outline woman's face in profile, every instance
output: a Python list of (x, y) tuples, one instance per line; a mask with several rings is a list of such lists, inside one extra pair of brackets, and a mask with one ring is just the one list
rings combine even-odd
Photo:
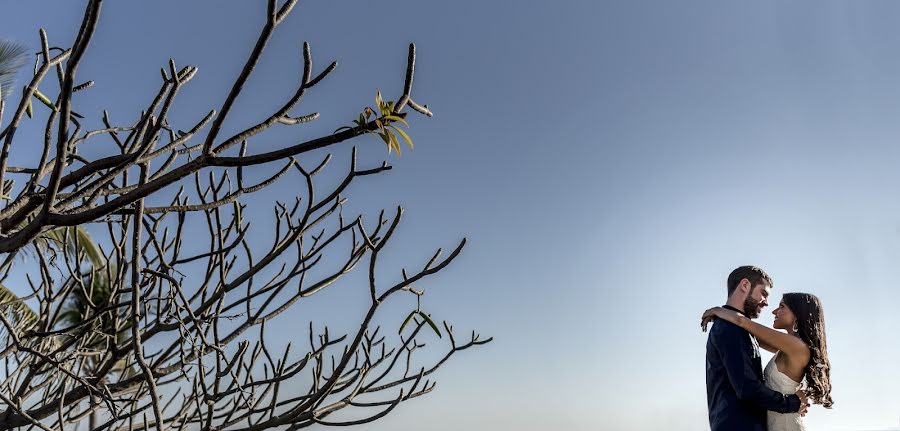
[(778, 307), (772, 311), (774, 317), (773, 328), (778, 329), (785, 329), (790, 328), (794, 325), (796, 318), (793, 313), (785, 304), (783, 298), (779, 303)]

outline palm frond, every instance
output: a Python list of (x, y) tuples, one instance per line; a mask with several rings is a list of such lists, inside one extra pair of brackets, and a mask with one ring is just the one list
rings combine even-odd
[[(0, 313), (5, 313), (17, 331), (23, 331), (38, 321), (38, 315), (33, 309), (14, 293), (5, 286), (0, 285)], [(0, 334), (6, 333), (6, 328), (0, 325)]]
[[(98, 245), (94, 242), (86, 230), (80, 227), (62, 227), (43, 233), (42, 237), (50, 241), (61, 249), (65, 248), (67, 253), (76, 259), (80, 253), (84, 253), (87, 257), (91, 265), (96, 269), (100, 269), (106, 264), (106, 260)], [(36, 243), (39, 247), (48, 245), (46, 244)]]
[(16, 72), (26, 63), (27, 57), (27, 50), (25, 46), (17, 42), (6, 40), (0, 40), (0, 99), (5, 99), (11, 92), (14, 87)]

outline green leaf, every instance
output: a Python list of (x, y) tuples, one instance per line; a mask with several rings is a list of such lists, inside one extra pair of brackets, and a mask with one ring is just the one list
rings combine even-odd
[(80, 253), (84, 253), (95, 268), (100, 268), (106, 264), (105, 257), (100, 250), (99, 246), (95, 243), (84, 228), (66, 227), (61, 227), (43, 233), (42, 236), (53, 243), (62, 250), (65, 245), (65, 251), (75, 258)]
[(376, 106), (377, 107), (381, 108), (383, 104), (382, 96), (381, 95), (380, 90), (376, 90), (376, 96), (375, 100)]
[(78, 246), (84, 251), (91, 263), (96, 268), (100, 268), (106, 264), (106, 259), (98, 245), (94, 242), (87, 232), (87, 231), (79, 227), (74, 229), (78, 239)]
[(338, 128), (333, 132), (333, 134), (337, 134), (339, 132), (344, 130), (348, 130), (352, 129), (351, 127), (347, 126), (343, 126)]
[(427, 315), (423, 312), (421, 311), (417, 311), (417, 312), (426, 322), (438, 336), (440, 338), (442, 337), (441, 333), (434, 321)]
[(387, 115), (383, 118), (393, 121), (397, 121), (402, 123), (408, 127), (409, 127), (409, 125), (406, 120), (401, 117), (394, 115)]
[(412, 319), (416, 314), (418, 312), (414, 310), (408, 315), (400, 327), (398, 333), (402, 333), (402, 332), (405, 327)]
[[(4, 286), (0, 284), (0, 313), (4, 313), (9, 317), (13, 324), (13, 329), (17, 331), (26, 329), (38, 321), (38, 314), (10, 290)], [(5, 328), (0, 325), (0, 333), (4, 332)]]
[(389, 127), (388, 129), (384, 129), (387, 134), (388, 134), (390, 141), (389, 145), (393, 146), (393, 148), (397, 151), (398, 157), (399, 155), (400, 157), (401, 153), (399, 142), (396, 137), (391, 131)]
[(39, 100), (49, 108), (54, 111), (57, 109), (55, 105), (51, 102), (49, 98), (42, 94), (39, 90), (35, 90), (33, 94), (35, 98)]
[(388, 147), (388, 152), (390, 153), (392, 149), (392, 146), (388, 136), (384, 133), (378, 133), (378, 135), (384, 142)]
[(408, 135), (403, 131), (399, 128), (395, 126), (390, 126), (390, 127), (401, 135), (404, 139), (410, 148), (411, 149), (413, 149), (413, 143)]

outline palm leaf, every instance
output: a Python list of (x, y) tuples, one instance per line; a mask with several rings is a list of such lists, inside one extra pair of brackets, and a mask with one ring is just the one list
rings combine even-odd
[(61, 249), (65, 247), (70, 256), (77, 259), (80, 254), (86, 255), (89, 261), (94, 268), (99, 269), (103, 267), (106, 263), (105, 257), (98, 246), (84, 229), (80, 227), (62, 227), (46, 232), (42, 236), (49, 240)]
[[(77, 259), (81, 256), (86, 256), (91, 266), (101, 277), (93, 277), (90, 281), (93, 291), (98, 293), (105, 300), (109, 295), (109, 283), (102, 269), (106, 266), (106, 259), (98, 245), (94, 242), (85, 229), (78, 227), (62, 227), (44, 233), (29, 244), (35, 253), (54, 253), (58, 250), (62, 250)], [(38, 321), (39, 315), (10, 290), (4, 286), (0, 285), (0, 312), (7, 313), (14, 325), (17, 332), (26, 329)], [(81, 301), (82, 310), (67, 309), (63, 311), (63, 320), (74, 324), (79, 321), (75, 316), (80, 312), (86, 311), (86, 301)], [(0, 328), (0, 333), (5, 333), (5, 328)], [(96, 298), (91, 298), (93, 303), (97, 303)], [(79, 315), (84, 318), (84, 314)]]
[[(34, 324), (38, 319), (38, 314), (33, 310), (19, 297), (5, 286), (0, 285), (0, 313), (5, 313), (10, 319), (16, 330), (23, 330)], [(4, 333), (6, 329), (5, 327), (0, 327), (0, 333)]]
[(25, 64), (27, 57), (27, 51), (24, 45), (12, 41), (4, 40), (0, 40), (0, 98), (5, 99), (11, 92), (15, 82), (15, 76), (19, 69)]

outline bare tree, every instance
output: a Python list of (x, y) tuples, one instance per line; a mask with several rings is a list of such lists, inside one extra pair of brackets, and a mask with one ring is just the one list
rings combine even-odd
[[(321, 187), (316, 179), (330, 171), (332, 155), (316, 152), (367, 134), (379, 134), (389, 151), (400, 151), (400, 142), (413, 143), (399, 125), (406, 124), (406, 107), (430, 117), (432, 113), (411, 98), (416, 48), (410, 44), (404, 90), (395, 103), (377, 97), (376, 106), (364, 110), (352, 124), (327, 135), (275, 150), (251, 154), (248, 142), (275, 125), (300, 125), (317, 119), (318, 114), (291, 116), (300, 99), (334, 70), (335, 62), (315, 74), (309, 44), (303, 44), (303, 74), (295, 90), (278, 109), (232, 137), (220, 136), (223, 124), (275, 31), (290, 14), (298, 0), (269, 0), (259, 38), (221, 107), (182, 132), (168, 116), (180, 90), (197, 74), (197, 67), (177, 68), (173, 60), (163, 69), (159, 92), (134, 122), (116, 126), (105, 111), (102, 129), (82, 130), (83, 117), (73, 111), (72, 94), (92, 86), (76, 79), (78, 66), (90, 44), (100, 16), (102, 0), (88, 0), (79, 32), (70, 50), (52, 46), (44, 30), (32, 80), (26, 85), (7, 125), (0, 130), (0, 185), (17, 178), (0, 213), (0, 251), (5, 252), (0, 279), (9, 288), (0, 300), (0, 329), (6, 336), (0, 356), (0, 429), (83, 429), (98, 430), (166, 429), (237, 430), (296, 429), (314, 425), (354, 425), (380, 419), (402, 402), (427, 393), (435, 387), (429, 377), (456, 352), (491, 341), (475, 334), (458, 341), (447, 321), (440, 326), (418, 306), (424, 291), (417, 283), (445, 268), (463, 249), (465, 238), (444, 258), (440, 250), (391, 282), (376, 277), (376, 263), (401, 221), (402, 209), (382, 213), (374, 222), (344, 215), (345, 193), (352, 182), (392, 169), (386, 162), (369, 168), (358, 166), (356, 148), (344, 152), (350, 159), (335, 186)], [(290, 344), (279, 354), (266, 345), (266, 322), (342, 280), (358, 283), (366, 302), (346, 335), (330, 334), (327, 322), (310, 323), (305, 353), (292, 357)], [(300, 195), (273, 207), (272, 246), (260, 250), (259, 241), (249, 241), (250, 223), (244, 216), (248, 196), (290, 175), (300, 179)], [(36, 111), (47, 116), (41, 157), (34, 167), (12, 167), (9, 162), (19, 124)], [(115, 143), (109, 155), (88, 158), (77, 153), (83, 143), (103, 137)], [(385, 304), (406, 296), (417, 305), (393, 319), (384, 318)], [(425, 338), (438, 336), (448, 344), (439, 354), (419, 355)], [(53, 101), (37, 89), (54, 70), (60, 90)], [(251, 184), (248, 178), (275, 163), (264, 180)], [(14, 257), (31, 245), (34, 264)], [(360, 262), (368, 276), (346, 277)], [(397, 324), (383, 331), (380, 321)], [(28, 285), (9, 286), (16, 278)]]

